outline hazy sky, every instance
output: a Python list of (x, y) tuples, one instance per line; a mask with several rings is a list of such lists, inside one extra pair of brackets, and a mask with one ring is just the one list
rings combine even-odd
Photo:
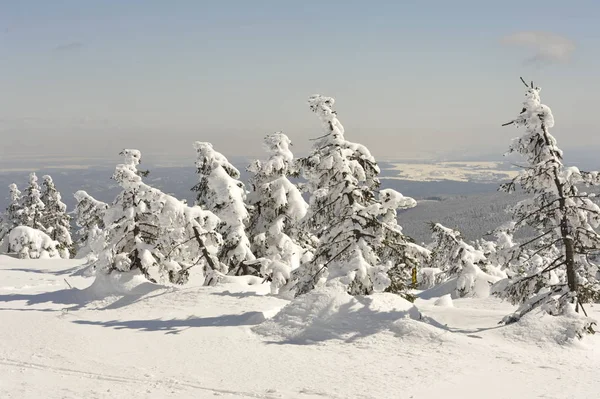
[(434, 153), (468, 154), (501, 153), (517, 133), (515, 129), (498, 127), (518, 112), (524, 88), (517, 78), (534, 79), (542, 88), (543, 101), (552, 107), (557, 123), (554, 133), (563, 147), (600, 147), (600, 125), (597, 108), (600, 77), (600, 2), (596, 1), (393, 1), (179, 0), (164, 1), (0, 0), (0, 158), (28, 155), (112, 157), (126, 146), (170, 158), (194, 158), (193, 140), (211, 141), (225, 155), (256, 155), (262, 152), (261, 141), (264, 134), (281, 129), (291, 137), (298, 153), (308, 151), (310, 138), (320, 135), (320, 125), (306, 105), (306, 98), (315, 92), (335, 97), (340, 120), (345, 125), (348, 139), (366, 144), (376, 156), (405, 158)]

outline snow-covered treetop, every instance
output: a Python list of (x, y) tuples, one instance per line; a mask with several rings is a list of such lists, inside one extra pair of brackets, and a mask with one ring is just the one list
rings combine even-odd
[(123, 156), (123, 164), (118, 164), (112, 177), (116, 181), (121, 184), (125, 188), (131, 188), (140, 183), (142, 179), (141, 178), (137, 168), (141, 161), (141, 153), (139, 150), (131, 149), (125, 149), (119, 154)]
[(343, 174), (347, 180), (355, 184), (362, 183), (372, 189), (379, 187), (380, 183), (377, 177), (380, 171), (375, 159), (367, 148), (363, 145), (345, 140), (344, 135), (344, 128), (332, 107), (335, 102), (333, 98), (316, 94), (310, 97), (308, 101), (310, 109), (318, 115), (322, 123), (325, 134), (315, 141), (314, 150), (309, 157), (305, 158), (301, 162), (305, 168), (305, 176), (313, 186), (316, 180), (330, 180), (328, 174), (338, 172)]
[(38, 178), (35, 172), (31, 172), (29, 176), (29, 181), (30, 185), (35, 187), (39, 189), (38, 182)]
[(109, 206), (105, 203), (97, 200), (87, 193), (86, 191), (82, 190), (78, 190), (73, 194), (77, 202), (88, 201), (93, 204), (97, 205), (98, 208), (105, 208)]
[(9, 185), (10, 197), (11, 202), (14, 203), (18, 202), (20, 200), (21, 192), (18, 188), (18, 186), (14, 183), (13, 183)]
[(270, 157), (266, 162), (262, 163), (258, 160), (249, 166), (248, 171), (255, 173), (259, 173), (265, 176), (282, 175), (288, 173), (293, 160), (293, 154), (289, 148), (291, 145), (291, 140), (282, 132), (275, 132), (275, 133), (267, 135), (264, 140), (264, 146)]
[(344, 128), (337, 118), (337, 113), (332, 108), (335, 103), (335, 99), (330, 97), (323, 96), (319, 94), (311, 95), (308, 101), (310, 109), (317, 114), (324, 125), (324, 130), (329, 132), (333, 135), (344, 135)]
[(125, 149), (120, 153), (124, 158), (124, 164), (131, 167), (136, 168), (140, 164), (141, 160), (141, 153), (139, 150), (133, 149)]
[(75, 212), (77, 216), (76, 222), (79, 227), (90, 227), (90, 225), (94, 225), (103, 226), (103, 220), (104, 212), (108, 209), (109, 205), (90, 196), (86, 191), (80, 190), (74, 193), (74, 196), (77, 201)]
[(53, 181), (52, 177), (46, 174), (43, 178), (45, 190), (42, 196), (42, 200), (43, 200), (46, 206), (56, 207), (55, 211), (59, 211), (63, 212), (66, 211), (66, 204), (63, 203), (61, 199), (62, 199), (60, 192), (56, 188)]
[(197, 153), (197, 158), (196, 165), (198, 169), (198, 173), (202, 175), (209, 175), (213, 169), (215, 169), (220, 166), (224, 169), (229, 176), (235, 179), (239, 179), (240, 175), (240, 171), (230, 163), (225, 156), (213, 149), (212, 143), (196, 141), (193, 145)]
[(515, 140), (511, 146), (508, 152), (517, 152), (524, 156), (530, 164), (535, 164), (551, 160), (560, 164), (562, 159), (562, 151), (557, 147), (555, 138), (547, 131), (554, 126), (554, 119), (551, 108), (541, 103), (540, 94), (541, 88), (535, 87), (531, 81), (531, 85), (527, 87), (522, 109), (519, 115), (512, 121), (504, 125), (513, 124), (516, 128), (526, 127), (526, 134)]

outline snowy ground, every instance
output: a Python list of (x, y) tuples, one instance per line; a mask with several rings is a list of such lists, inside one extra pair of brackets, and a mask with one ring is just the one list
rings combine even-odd
[[(348, 318), (311, 326), (311, 339), (296, 340), (270, 337), (273, 321), (255, 326), (276, 313), (287, 301), (266, 295), (268, 286), (231, 284), (216, 288), (194, 285), (176, 289), (142, 284), (125, 296), (105, 296), (110, 287), (96, 285), (89, 289), (93, 279), (69, 276), (79, 266), (77, 261), (24, 261), (0, 256), (0, 398), (359, 398), (600, 398), (600, 336), (596, 335), (581, 342), (559, 345), (554, 320), (529, 320), (525, 325), (501, 327), (496, 322), (512, 308), (492, 298), (454, 300), (454, 307), (434, 306), (435, 298), (416, 301), (422, 314), (446, 326), (438, 327), (412, 320), (394, 321), (396, 313), (380, 300), (378, 308), (363, 301), (354, 301)], [(600, 320), (600, 308), (591, 310)]]

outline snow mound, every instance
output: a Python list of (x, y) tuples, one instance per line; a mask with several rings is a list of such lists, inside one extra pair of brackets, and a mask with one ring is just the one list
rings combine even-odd
[(557, 316), (550, 315), (544, 309), (536, 309), (522, 316), (519, 321), (507, 325), (502, 331), (503, 335), (509, 340), (530, 343), (534, 343), (539, 346), (542, 345), (575, 345), (579, 343), (578, 334), (589, 323), (591, 319), (575, 312), (574, 310), (567, 310), (565, 314)]
[(115, 272), (109, 274), (101, 273), (97, 273), (94, 281), (91, 286), (82, 291), (89, 293), (91, 298), (104, 298), (116, 295), (122, 296), (129, 295), (144, 295), (158, 289), (165, 288), (164, 286), (157, 284), (151, 283), (138, 271), (134, 272), (121, 273)]
[(435, 306), (446, 307), (454, 307), (454, 306), (452, 298), (450, 294), (446, 294), (437, 299), (434, 303)]
[(438, 332), (442, 331), (421, 321), (421, 315), (417, 308), (410, 302), (394, 294), (386, 293), (380, 293), (367, 296), (353, 296), (333, 287), (329, 287), (314, 290), (297, 298), (284, 307), (280, 312), (271, 319), (253, 328), (253, 332), (280, 342), (302, 344), (320, 342), (330, 340), (341, 340), (350, 342), (382, 332), (390, 331), (399, 335), (416, 332), (429, 336), (433, 330)]

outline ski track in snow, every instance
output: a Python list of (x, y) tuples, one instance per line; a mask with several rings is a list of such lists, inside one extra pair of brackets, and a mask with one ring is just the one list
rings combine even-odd
[[(126, 296), (89, 296), (90, 278), (69, 276), (80, 262), (52, 260), (22, 261), (0, 255), (0, 398), (268, 398), (336, 399), (347, 398), (371, 399), (380, 398), (527, 398), (600, 398), (600, 382), (597, 377), (600, 361), (600, 336), (591, 336), (580, 342), (559, 346), (544, 329), (532, 331), (500, 326), (496, 323), (513, 308), (492, 298), (454, 300), (454, 307), (434, 306), (436, 298), (416, 301), (420, 311), (444, 327), (421, 329), (419, 324), (401, 324), (396, 330), (378, 322), (361, 326), (344, 326), (344, 331), (328, 331), (319, 342), (287, 343), (256, 334), (251, 328), (277, 312), (288, 301), (267, 295), (270, 286), (246, 286), (231, 284), (220, 287), (201, 287), (193, 277), (190, 285), (179, 288), (158, 288)], [(598, 306), (588, 309), (600, 320)], [(66, 282), (76, 288), (70, 291)]]

